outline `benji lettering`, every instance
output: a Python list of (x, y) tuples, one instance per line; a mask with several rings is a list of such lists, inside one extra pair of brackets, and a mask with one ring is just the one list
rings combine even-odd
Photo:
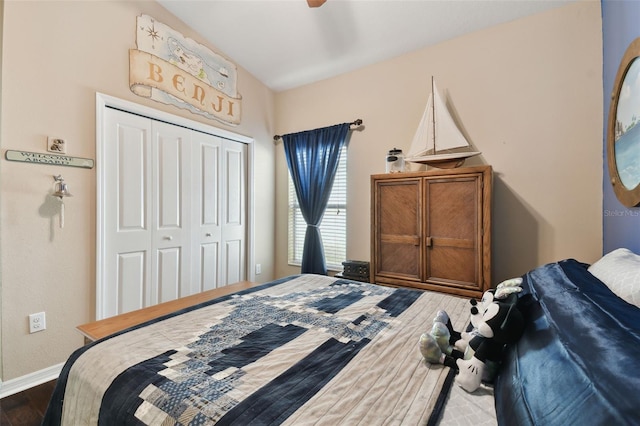
[(239, 124), (241, 107), (239, 98), (229, 96), (171, 63), (149, 53), (131, 49), (130, 54), (130, 89), (140, 96), (151, 97), (152, 90), (160, 90), (192, 106), (205, 114), (232, 124)]

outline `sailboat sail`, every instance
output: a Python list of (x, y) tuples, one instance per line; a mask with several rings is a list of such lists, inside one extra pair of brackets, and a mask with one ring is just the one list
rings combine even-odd
[(407, 157), (414, 157), (424, 155), (430, 150), (435, 151), (434, 138), (434, 127), (432, 122), (433, 118), (433, 99), (431, 93), (428, 98), (427, 105), (424, 111), (419, 125), (413, 138), (411, 146)]
[(432, 161), (437, 162), (444, 160), (457, 160), (480, 154), (479, 152), (464, 152), (443, 154), (444, 151), (460, 148), (469, 147), (470, 145), (455, 123), (448, 110), (433, 81), (432, 82), (432, 92), (429, 96), (422, 118), (413, 139), (406, 161), (428, 164)]

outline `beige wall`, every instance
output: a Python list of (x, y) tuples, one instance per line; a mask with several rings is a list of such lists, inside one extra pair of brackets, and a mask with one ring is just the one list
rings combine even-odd
[[(1, 149), (45, 152), (47, 134), (67, 139), (67, 155), (95, 159), (95, 93), (100, 92), (229, 130), (255, 138), (255, 211), (255, 259), (264, 266), (258, 281), (273, 279), (274, 203), (274, 94), (243, 69), (239, 69), (238, 89), (243, 98), (243, 116), (241, 126), (229, 127), (176, 108), (137, 97), (128, 88), (128, 50), (135, 47), (135, 16), (145, 13), (202, 43), (203, 39), (154, 2), (144, 1), (109, 2), (11, 1), (4, 4), (2, 66), (1, 131)], [(0, 236), (0, 266), (2, 273), (2, 295), (1, 316), (2, 380), (7, 381), (63, 362), (71, 352), (84, 342), (73, 327), (94, 319), (96, 170), (26, 164), (6, 161), (3, 157), (0, 161), (1, 201)], [(53, 174), (62, 174), (75, 197), (66, 200), (66, 223), (64, 229), (58, 228), (56, 203), (48, 194), (52, 188)], [(45, 310), (47, 317), (47, 331), (28, 334), (28, 314)]]
[[(482, 154), (466, 164), (491, 164), (494, 169), (493, 237), (493, 276), (495, 282), (521, 274), (540, 264), (568, 257), (591, 263), (601, 255), (602, 241), (602, 52), (600, 2), (584, 1), (465, 36), (344, 75), (276, 95), (277, 133), (288, 133), (363, 118), (366, 130), (353, 133), (349, 148), (348, 167), (348, 259), (370, 260), (370, 174), (384, 172), (384, 155), (389, 148), (398, 147), (407, 152), (427, 99), (432, 74), (464, 132)], [(276, 158), (276, 276), (297, 273), (298, 269), (287, 266), (286, 201), (287, 170), (282, 147), (279, 143)]]

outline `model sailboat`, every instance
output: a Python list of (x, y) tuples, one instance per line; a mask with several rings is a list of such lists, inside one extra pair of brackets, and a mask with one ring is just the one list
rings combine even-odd
[(429, 96), (425, 110), (418, 128), (414, 136), (408, 156), (405, 160), (410, 162), (424, 164), (440, 168), (452, 168), (461, 166), (467, 158), (480, 154), (481, 152), (467, 150), (470, 145), (455, 123), (438, 91), (432, 77), (432, 92)]

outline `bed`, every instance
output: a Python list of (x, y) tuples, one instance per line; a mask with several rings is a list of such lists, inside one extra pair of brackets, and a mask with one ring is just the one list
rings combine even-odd
[(524, 334), (515, 345), (508, 346), (495, 386), (495, 405), (499, 424), (535, 425), (567, 425), (571, 424), (592, 425), (640, 425), (640, 310), (637, 305), (640, 300), (640, 257), (625, 249), (618, 249), (608, 254), (591, 266), (569, 259), (537, 268), (525, 275), (519, 305), (527, 320)]
[[(417, 345), (420, 335), (429, 330), (437, 310), (447, 310), (456, 329), (463, 330), (469, 319), (469, 299), (433, 292), (389, 287), (316, 275), (289, 277), (193, 306), (102, 339), (77, 350), (65, 364), (48, 408), (44, 424), (240, 424), (374, 424), (508, 425), (639, 424), (640, 346), (640, 308), (622, 298), (636, 297), (640, 284), (622, 297), (616, 285), (622, 270), (640, 271), (637, 255), (624, 253), (633, 260), (621, 267), (620, 259), (604, 258), (591, 266), (569, 259), (536, 268), (524, 275), (518, 305), (527, 320), (524, 336), (515, 344), (507, 347), (496, 381), (468, 394), (455, 384), (454, 372), (441, 365), (430, 365), (422, 359)], [(622, 277), (624, 292), (633, 289), (638, 277)]]
[(303, 424), (311, 422), (319, 424), (426, 424), (432, 415), (444, 385), (451, 382), (448, 367), (428, 365), (421, 357), (418, 347), (418, 337), (429, 329), (437, 310), (447, 310), (455, 327), (463, 327), (468, 319), (468, 299), (438, 293), (391, 287), (315, 275), (289, 277), (200, 304), (105, 338), (77, 350), (63, 367), (45, 417), (45, 424), (85, 425), (90, 424)]

